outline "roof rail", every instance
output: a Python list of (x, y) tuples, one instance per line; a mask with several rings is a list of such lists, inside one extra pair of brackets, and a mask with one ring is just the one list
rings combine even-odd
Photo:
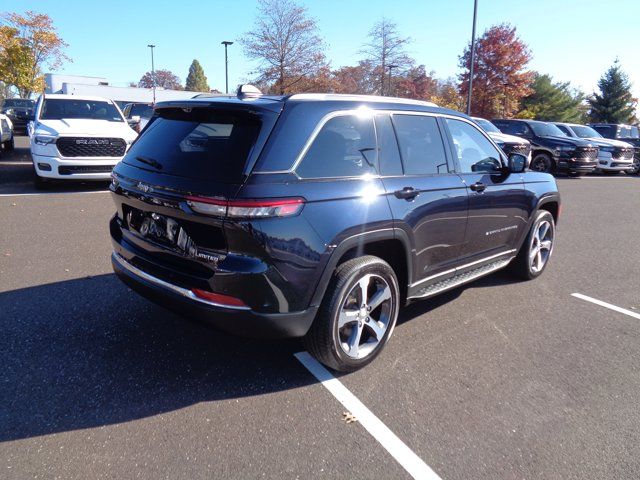
[(426, 101), (395, 97), (389, 97), (369, 95), (336, 94), (332, 93), (323, 94), (315, 93), (302, 93), (300, 94), (293, 94), (288, 98), (292, 100), (335, 100), (356, 101), (360, 101), (384, 103), (398, 103), (416, 105), (434, 107), (438, 107), (435, 103)]

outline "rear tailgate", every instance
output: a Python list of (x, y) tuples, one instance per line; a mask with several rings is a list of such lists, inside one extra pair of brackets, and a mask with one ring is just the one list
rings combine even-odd
[(114, 170), (111, 189), (119, 212), (112, 222), (112, 235), (117, 242), (126, 241), (128, 259), (147, 272), (178, 284), (192, 284), (195, 277), (207, 282), (216, 271), (218, 263), (225, 258), (228, 251), (224, 216), (203, 215), (193, 211), (187, 200), (190, 196), (214, 198), (224, 201), (235, 197), (271, 132), (279, 113), (241, 105), (211, 105), (200, 106), (189, 103), (179, 106), (174, 104), (160, 105), (152, 121)]

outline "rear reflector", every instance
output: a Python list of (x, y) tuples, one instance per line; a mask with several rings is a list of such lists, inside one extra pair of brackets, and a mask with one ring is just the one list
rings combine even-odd
[(298, 214), (303, 208), (305, 200), (299, 197), (280, 199), (254, 200), (227, 200), (218, 198), (191, 196), (186, 197), (188, 205), (196, 212), (207, 215), (222, 216), (234, 218), (257, 218), (280, 217), (290, 216)]
[(199, 289), (192, 289), (191, 291), (195, 296), (199, 298), (222, 306), (239, 307), (246, 307), (246, 304), (242, 300), (235, 297), (230, 296), (222, 294), (211, 292)]

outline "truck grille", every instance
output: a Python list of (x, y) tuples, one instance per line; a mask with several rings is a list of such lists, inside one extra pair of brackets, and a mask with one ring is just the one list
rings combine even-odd
[(596, 147), (577, 147), (575, 151), (575, 158), (579, 159), (588, 160), (596, 160), (598, 155), (599, 149)]
[(617, 147), (614, 151), (612, 156), (614, 160), (631, 161), (634, 155), (634, 148), (630, 147)]
[(62, 137), (57, 140), (56, 145), (62, 156), (67, 157), (120, 157), (125, 154), (126, 144), (124, 140), (119, 138), (74, 137)]
[(527, 156), (529, 155), (531, 148), (529, 144), (515, 143), (505, 143), (502, 148), (504, 152), (508, 155), (514, 153), (521, 154)]

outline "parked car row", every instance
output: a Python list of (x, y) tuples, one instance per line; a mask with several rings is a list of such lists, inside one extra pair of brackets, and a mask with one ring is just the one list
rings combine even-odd
[(4, 114), (0, 114), (0, 144), (1, 150), (6, 151), (12, 151), (14, 148), (14, 129), (13, 124), (11, 120), (8, 116)]
[(476, 122), (485, 129), (508, 154), (515, 148), (525, 148), (505, 139), (500, 139), (499, 135), (504, 134), (528, 143), (530, 151), (530, 170), (549, 173), (565, 173), (575, 176), (585, 175), (592, 172), (638, 174), (640, 170), (640, 136), (637, 127), (625, 125), (605, 124), (584, 125), (548, 122), (520, 119), (494, 119), (490, 121), (485, 119), (475, 118)]

